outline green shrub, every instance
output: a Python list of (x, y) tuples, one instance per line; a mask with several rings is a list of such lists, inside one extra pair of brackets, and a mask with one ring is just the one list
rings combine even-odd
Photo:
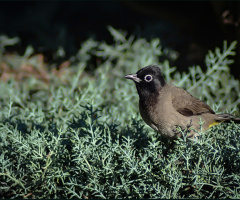
[[(229, 66), (233, 61), (230, 56), (234, 55), (235, 42), (229, 46), (224, 42), (222, 53), (218, 48), (213, 52), (209, 52), (206, 58), (206, 72), (198, 66), (189, 68), (189, 72), (182, 73), (176, 72), (176, 67), (170, 67), (167, 60), (159, 64), (159, 59), (166, 56), (157, 38), (149, 42), (142, 38), (137, 39), (132, 36), (127, 38), (125, 33), (109, 27), (115, 43), (111, 45), (89, 39), (83, 44), (77, 55), (71, 58), (72, 66), (47, 73), (43, 71), (45, 64), (40, 62), (38, 56), (31, 56), (29, 47), (26, 51), (25, 56), (5, 57), (4, 50), (0, 52), (4, 64), (11, 66), (14, 75), (3, 71), (8, 79), (0, 81), (0, 121), (0, 197), (5, 198), (179, 198), (240, 198), (240, 127), (234, 123), (217, 125), (205, 133), (201, 133), (198, 141), (189, 141), (185, 138), (177, 139), (175, 146), (167, 150), (171, 143), (146, 126), (138, 113), (138, 96), (134, 85), (123, 78), (125, 74), (136, 72), (139, 68), (151, 64), (157, 64), (161, 67), (167, 81), (187, 89), (197, 97), (207, 101), (217, 112), (233, 112), (239, 115), (239, 81), (234, 79), (230, 72)], [(17, 81), (16, 74), (21, 66), (26, 66), (34, 72), (31, 77), (25, 76)], [(175, 57), (175, 53), (170, 51), (171, 57)]]

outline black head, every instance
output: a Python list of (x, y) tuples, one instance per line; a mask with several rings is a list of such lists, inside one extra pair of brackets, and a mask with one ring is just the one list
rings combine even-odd
[(135, 74), (130, 74), (125, 76), (125, 78), (133, 80), (135, 82), (140, 99), (147, 98), (151, 97), (152, 96), (158, 95), (159, 92), (166, 83), (161, 73), (161, 72), (160, 68), (154, 65), (149, 65), (151, 66), (147, 66), (141, 69)]

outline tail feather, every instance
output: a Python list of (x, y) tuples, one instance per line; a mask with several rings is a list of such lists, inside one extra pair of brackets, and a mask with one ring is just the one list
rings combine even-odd
[(228, 122), (232, 121), (236, 123), (240, 123), (240, 118), (235, 116), (231, 114), (223, 113), (225, 114), (218, 114), (217, 117), (216, 121), (219, 122)]

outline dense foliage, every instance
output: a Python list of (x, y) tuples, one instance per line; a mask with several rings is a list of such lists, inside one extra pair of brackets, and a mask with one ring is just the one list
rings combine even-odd
[(32, 48), (28, 47), (24, 55), (7, 55), (5, 47), (19, 42), (17, 38), (0, 37), (1, 80), (0, 87), (0, 197), (5, 198), (181, 198), (240, 198), (240, 127), (233, 123), (219, 125), (204, 133), (200, 133), (198, 141), (189, 141), (185, 137), (176, 141), (174, 146), (145, 125), (138, 113), (138, 97), (134, 84), (123, 78), (125, 74), (134, 73), (139, 69), (150, 64), (157, 64), (161, 67), (167, 81), (188, 90), (195, 96), (204, 100), (217, 112), (226, 112), (239, 114), (240, 92), (239, 82), (230, 73), (230, 66), (236, 43), (228, 44), (224, 42), (222, 52), (218, 47), (214, 52), (210, 51), (206, 58), (206, 71), (199, 66), (190, 67), (188, 72), (181, 73), (176, 71), (176, 67), (171, 67), (166, 58), (176, 58), (176, 53), (170, 50), (163, 50), (159, 39), (155, 39), (149, 42), (142, 38), (127, 37), (127, 34), (109, 27), (114, 40), (114, 44), (108, 44), (90, 39), (86, 41), (76, 55), (56, 68), (55, 64), (49, 65), (44, 62), (42, 55), (35, 55)]

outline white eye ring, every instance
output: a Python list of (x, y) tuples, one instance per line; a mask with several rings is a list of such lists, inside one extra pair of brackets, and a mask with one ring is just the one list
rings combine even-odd
[(151, 82), (153, 78), (152, 79), (152, 75), (146, 75), (144, 78), (145, 81), (147, 82)]

